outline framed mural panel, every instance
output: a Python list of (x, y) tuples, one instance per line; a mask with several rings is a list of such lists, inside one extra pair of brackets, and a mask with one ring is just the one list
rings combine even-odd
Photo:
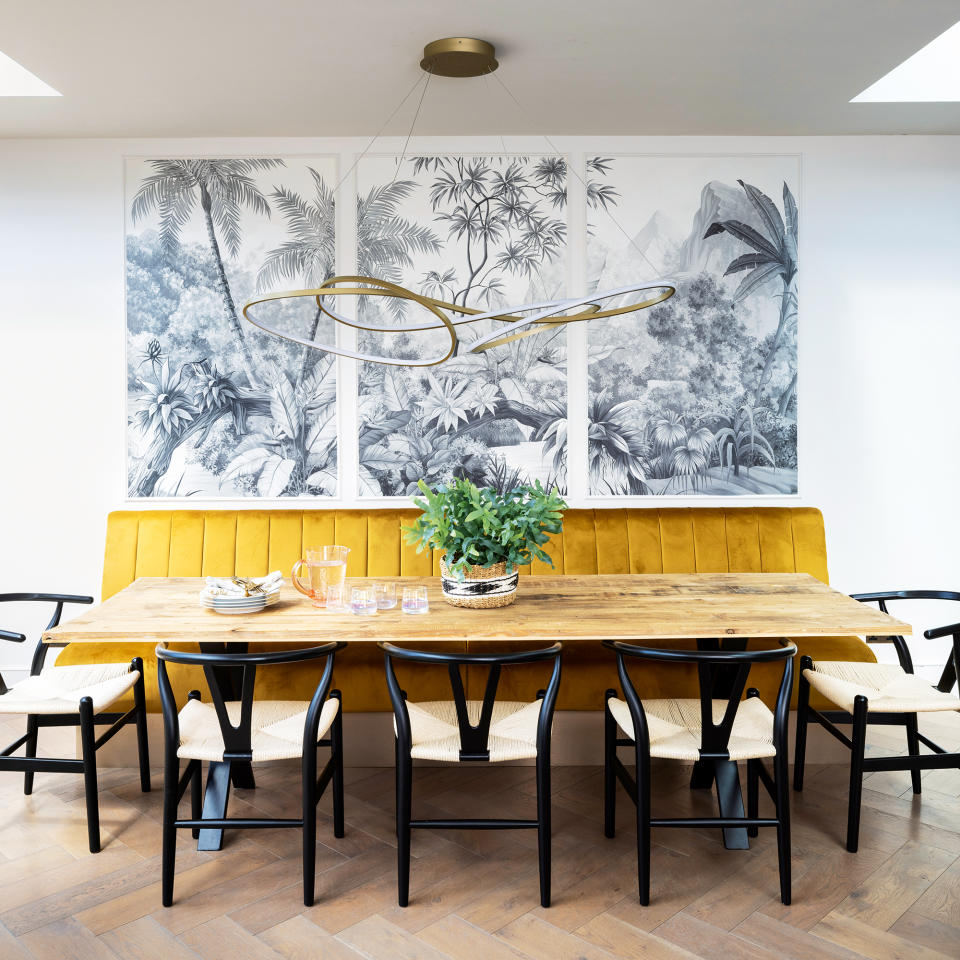
[[(125, 172), (127, 487), (129, 498), (200, 497), (204, 498), (332, 496), (338, 495), (336, 369), (333, 357), (259, 332), (239, 315), (241, 305), (257, 291), (310, 287), (333, 275), (335, 263), (334, 189), (337, 166), (335, 157), (126, 159)], [(334, 336), (332, 321), (300, 300), (272, 305), (271, 322), (302, 337), (323, 340)]]
[[(566, 204), (567, 160), (560, 156), (455, 156), (365, 157), (357, 165), (357, 273), (394, 282), (430, 297), (487, 311), (565, 296), (568, 284)], [(479, 354), (465, 353), (470, 342), (491, 331), (494, 320), (458, 325), (459, 348), (456, 356), (436, 367), (401, 367), (361, 362), (358, 372), (359, 489), (362, 496), (402, 496), (415, 492), (418, 478), (435, 485), (456, 475), (503, 486), (536, 480), (566, 488), (566, 329), (553, 328)], [(436, 354), (447, 332), (436, 329), (424, 332), (359, 332), (358, 349), (370, 353), (422, 358)], [(376, 326), (408, 324), (411, 319), (433, 317), (415, 305), (397, 299), (359, 298), (360, 318)]]
[(702, 156), (620, 155), (587, 159), (587, 275), (591, 290), (612, 288), (637, 280), (673, 278), (679, 282), (676, 297), (651, 309), (588, 325), (589, 356), (588, 411), (589, 493), (596, 496), (638, 495), (731, 496), (786, 495), (798, 493), (797, 433), (798, 205), (801, 159), (797, 156)]

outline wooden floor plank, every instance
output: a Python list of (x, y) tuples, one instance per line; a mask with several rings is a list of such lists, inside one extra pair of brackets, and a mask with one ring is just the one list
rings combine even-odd
[(812, 929), (813, 934), (823, 939), (845, 947), (854, 952), (872, 960), (943, 960), (947, 955), (952, 960), (956, 960), (956, 954), (946, 955), (915, 942), (909, 941), (887, 930), (880, 929), (857, 919), (832, 912)]
[(356, 960), (360, 960), (361, 955), (322, 930), (303, 916), (298, 915), (263, 931), (258, 938), (287, 960)]
[(193, 949), (205, 960), (282, 960), (282, 956), (266, 944), (244, 930), (227, 917), (217, 917), (199, 925), (193, 927), (181, 935), (182, 941)]
[(627, 960), (685, 960), (698, 956), (683, 948), (646, 931), (641, 930), (607, 913), (603, 913), (594, 917), (575, 931), (577, 935), (591, 943)]
[(109, 946), (72, 919), (64, 919), (32, 930), (21, 937), (22, 944), (26, 946), (34, 960), (115, 960), (123, 955), (114, 952)]
[(393, 960), (450, 960), (449, 955), (427, 944), (414, 935), (391, 923), (381, 916), (373, 916), (341, 931), (337, 936), (340, 941), (354, 948), (362, 954), (371, 957), (389, 957)]
[(890, 929), (891, 933), (911, 943), (917, 943), (929, 949), (954, 957), (960, 957), (960, 930), (956, 926), (927, 918), (908, 909)]
[(119, 956), (131, 960), (201, 960), (201, 955), (149, 917), (144, 917), (119, 926), (102, 935), (99, 939)]
[(853, 918), (881, 930), (889, 929), (903, 913), (915, 903), (947, 869), (953, 861), (952, 855), (941, 850), (914, 843), (906, 843), (874, 873), (853, 890), (831, 913)]

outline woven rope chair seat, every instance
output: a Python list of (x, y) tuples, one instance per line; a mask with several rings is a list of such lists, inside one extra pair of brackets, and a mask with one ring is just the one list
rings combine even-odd
[(904, 713), (960, 710), (960, 697), (938, 690), (922, 678), (907, 673), (897, 665), (869, 663), (816, 661), (812, 670), (804, 670), (804, 676), (812, 687), (832, 702), (849, 712), (853, 713), (855, 697), (862, 695), (868, 699), (870, 711)]
[(118, 663), (52, 667), (17, 683), (5, 694), (0, 697), (0, 714), (78, 714), (80, 700), (85, 697), (91, 697), (94, 712), (98, 712), (108, 707), (134, 687), (140, 675), (138, 671), (131, 671), (129, 663)]
[[(252, 709), (251, 738), (252, 758), (254, 762), (302, 757), (304, 730), (309, 703), (305, 701), (263, 701), (254, 703)], [(215, 707), (212, 704), (190, 699), (179, 713), (180, 741), (178, 752), (180, 758), (207, 761), (219, 761), (223, 759), (224, 743)], [(339, 700), (330, 697), (322, 707), (318, 731), (318, 739), (323, 737), (331, 726), (339, 708)], [(229, 718), (234, 725), (239, 723), (241, 705), (239, 701), (226, 703)]]
[[(651, 757), (691, 761), (700, 760), (701, 732), (700, 700), (696, 699), (654, 699), (642, 701), (649, 733)], [(774, 718), (772, 713), (759, 698), (753, 697), (739, 702), (728, 745), (730, 760), (742, 760), (776, 756), (773, 740)], [(632, 718), (626, 700), (611, 698), (608, 702), (611, 713), (620, 728), (631, 738), (635, 737)], [(713, 700), (713, 719), (716, 724), (722, 720), (728, 700)]]
[[(411, 756), (416, 759), (459, 762), (461, 744), (455, 703), (451, 700), (407, 704), (411, 728)], [(493, 762), (535, 758), (537, 754), (536, 735), (542, 700), (530, 703), (511, 701), (498, 701), (494, 703), (488, 739), (489, 760)], [(467, 701), (468, 716), (471, 724), (477, 725), (483, 701)]]

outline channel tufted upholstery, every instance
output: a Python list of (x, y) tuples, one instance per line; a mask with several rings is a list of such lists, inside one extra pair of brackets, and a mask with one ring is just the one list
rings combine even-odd
[[(415, 509), (119, 511), (108, 516), (102, 596), (108, 598), (140, 576), (259, 576), (280, 568), (286, 577), (305, 546), (337, 542), (350, 548), (347, 576), (439, 575), (439, 557), (403, 544), (402, 527), (419, 514)], [(720, 508), (670, 508), (576, 509), (565, 512), (564, 531), (546, 547), (556, 567), (537, 561), (520, 576), (547, 574), (742, 572), (806, 572), (827, 583), (826, 549), (822, 514), (814, 508)], [(564, 644), (564, 676), (558, 701), (558, 709), (593, 710), (602, 708), (606, 688), (617, 685), (614, 666), (596, 644)], [(380, 652), (372, 645), (351, 645), (337, 660), (333, 684), (342, 690), (348, 711), (390, 711)], [(60, 655), (57, 664), (119, 662), (136, 655), (144, 658), (148, 709), (159, 713), (155, 659), (150, 644), (71, 644)], [(299, 664), (289, 670), (279, 667), (258, 675), (257, 697), (264, 700), (309, 699), (318, 681), (309, 665)], [(647, 665), (634, 681), (642, 698), (697, 697), (696, 671), (660, 670)], [(876, 661), (868, 646), (856, 637), (796, 641), (799, 651), (819, 661)], [(170, 674), (178, 700), (203, 682), (194, 669), (171, 664)], [(503, 698), (522, 701), (530, 683), (519, 666), (501, 680)], [(776, 682), (768, 690), (761, 665), (750, 675), (767, 703), (774, 701)], [(439, 671), (434, 691), (423, 689), (426, 699), (442, 699), (449, 689), (445, 671)], [(467, 675), (468, 697), (482, 697)], [(429, 671), (417, 670), (418, 690)]]

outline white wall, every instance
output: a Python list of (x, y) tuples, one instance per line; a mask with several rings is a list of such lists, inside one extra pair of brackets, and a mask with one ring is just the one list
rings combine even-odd
[[(800, 496), (763, 502), (817, 505), (825, 514), (832, 584), (845, 591), (925, 586), (960, 589), (958, 482), (960, 449), (956, 399), (960, 345), (960, 137), (742, 138), (556, 138), (557, 147), (574, 152), (733, 153), (802, 153), (800, 332)], [(282, 155), (339, 152), (346, 171), (364, 140), (272, 140), (0, 141), (0, 450), (0, 590), (50, 589), (99, 595), (106, 513), (125, 506), (123, 429), (124, 357), (122, 158), (126, 155)], [(502, 150), (500, 140), (422, 138), (411, 151)], [(37, 621), (20, 610), (0, 613), (1, 625), (23, 629)], [(507, 150), (544, 151), (543, 140), (508, 138)], [(0, 646), (0, 668), (24, 662), (17, 648)], [(918, 627), (946, 621), (949, 609), (928, 621), (919, 614)], [(943, 663), (939, 650), (917, 660)], [(377, 151), (396, 149), (400, 144), (384, 140)], [(340, 257), (340, 269), (349, 264), (349, 249)]]

